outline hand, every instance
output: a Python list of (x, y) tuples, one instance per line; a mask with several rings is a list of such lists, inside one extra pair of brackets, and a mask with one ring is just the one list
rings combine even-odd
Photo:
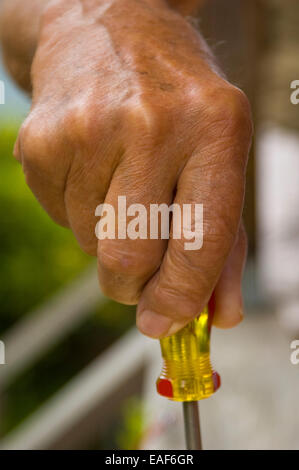
[[(242, 299), (240, 286), (246, 249), (245, 235), (240, 223), (244, 193), (246, 165), (252, 129), (248, 102), (244, 94), (221, 77), (202, 38), (183, 17), (173, 11), (161, 0), (55, 0), (45, 11), (41, 26), (39, 43), (32, 68), (33, 99), (31, 112), (21, 128), (14, 155), (22, 164), (28, 184), (40, 202), (55, 221), (71, 228), (86, 253), (98, 256), (99, 279), (103, 292), (117, 301), (130, 304), (138, 303), (137, 324), (142, 332), (154, 338), (172, 334), (184, 326), (201, 311), (215, 289), (215, 325), (229, 328), (241, 320)], [(184, 240), (103, 240), (98, 242), (95, 236), (95, 208), (104, 201), (117, 207), (118, 195), (126, 195), (127, 204), (140, 203), (147, 207), (151, 203), (202, 203), (204, 208), (204, 246), (198, 251), (184, 251)]]

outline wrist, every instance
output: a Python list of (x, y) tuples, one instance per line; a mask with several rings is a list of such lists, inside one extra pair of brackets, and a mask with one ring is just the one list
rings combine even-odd
[(1, 4), (0, 25), (0, 38), (2, 46), (3, 58), (7, 68), (13, 78), (21, 88), (27, 91), (31, 90), (30, 77), (30, 70), (32, 61), (37, 45), (40, 21), (42, 13), (50, 0), (29, 0), (25, 2), (22, 0), (6, 0)]

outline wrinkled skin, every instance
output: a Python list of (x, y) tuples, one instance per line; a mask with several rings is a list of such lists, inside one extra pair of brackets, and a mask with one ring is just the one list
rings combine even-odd
[[(243, 93), (221, 77), (202, 38), (184, 18), (160, 0), (139, 1), (59, 0), (49, 4), (43, 13), (38, 44), (32, 68), (33, 99), (31, 112), (21, 128), (15, 148), (15, 157), (21, 162), (28, 184), (44, 208), (56, 222), (72, 229), (83, 250), (98, 257), (99, 282), (104, 293), (119, 302), (137, 305), (137, 325), (142, 332), (153, 337), (160, 337), (174, 333), (194, 318), (207, 302), (215, 288), (215, 325), (222, 327), (234, 327), (242, 318), (241, 279), (246, 250), (245, 234), (240, 222), (243, 204), (246, 166), (252, 130), (249, 105)], [(118, 195), (126, 195), (128, 205), (135, 203), (202, 203), (204, 207), (204, 241), (202, 249), (195, 251), (184, 251), (184, 240), (97, 240), (94, 230), (96, 222), (95, 207), (104, 202), (117, 206)]]

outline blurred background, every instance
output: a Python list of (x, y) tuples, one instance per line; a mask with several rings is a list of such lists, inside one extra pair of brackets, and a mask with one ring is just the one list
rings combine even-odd
[[(94, 260), (83, 253), (70, 232), (54, 224), (40, 207), (27, 187), (20, 166), (11, 156), (19, 126), (29, 110), (30, 100), (16, 89), (6, 74), (0, 56), (0, 79), (5, 84), (5, 103), (0, 105), (0, 268), (0, 339), (5, 343), (6, 365), (0, 365), (0, 448), (7, 449), (183, 449), (181, 407), (156, 396), (155, 382), (161, 367), (158, 342), (144, 338), (135, 329), (135, 309), (112, 302), (103, 297), (98, 288)], [(200, 405), (204, 449), (299, 449), (296, 409), (299, 386), (299, 366), (291, 363), (291, 342), (299, 337), (299, 106), (291, 103), (291, 82), (299, 79), (298, 53), (299, 47), (299, 3), (295, 0), (211, 0), (207, 1), (198, 24), (230, 80), (245, 90), (252, 104), (255, 126), (255, 139), (250, 159), (244, 217), (249, 237), (249, 256), (244, 279), (245, 321), (233, 331), (213, 330), (212, 361), (222, 378), (222, 386), (218, 393)]]

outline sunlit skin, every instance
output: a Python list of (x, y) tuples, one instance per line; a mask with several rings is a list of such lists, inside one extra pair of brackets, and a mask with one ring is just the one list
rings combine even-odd
[[(83, 250), (97, 257), (100, 287), (105, 294), (122, 303), (137, 304), (137, 325), (142, 332), (152, 337), (162, 337), (180, 330), (204, 308), (214, 289), (215, 295), (214, 325), (225, 328), (234, 326), (242, 320), (241, 280), (246, 251), (246, 237), (241, 222), (244, 194), (246, 168), (252, 129), (249, 103), (243, 92), (228, 83), (218, 69), (204, 40), (184, 16), (192, 12), (201, 2), (150, 0), (6, 0), (1, 15), (1, 32), (4, 55), (8, 69), (19, 85), (32, 93), (32, 108), (19, 133), (14, 152), (16, 159), (21, 163), (29, 186), (49, 215), (58, 223), (71, 229)], [(140, 203), (147, 207), (150, 203), (196, 203), (204, 205), (204, 246), (198, 251), (184, 251), (184, 240), (97, 240), (94, 230), (96, 222), (95, 207), (104, 202), (117, 206), (118, 195), (126, 195), (127, 204)]]

